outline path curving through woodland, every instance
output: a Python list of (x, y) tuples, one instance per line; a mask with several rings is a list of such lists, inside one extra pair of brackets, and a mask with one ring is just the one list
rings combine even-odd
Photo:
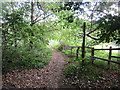
[(37, 69), (31, 69), (27, 70), (29, 69), (21, 70), (15, 70), (2, 76), (3, 84), (3, 88), (64, 88), (64, 85), (62, 85), (64, 80), (64, 76), (62, 70), (67, 63), (65, 60), (67, 59), (67, 56), (63, 55), (62, 53), (58, 52), (57, 51), (53, 49), (53, 54), (52, 59), (48, 62), (50, 63), (43, 68)]

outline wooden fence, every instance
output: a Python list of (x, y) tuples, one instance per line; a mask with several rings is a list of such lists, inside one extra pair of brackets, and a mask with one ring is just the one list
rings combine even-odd
[[(95, 59), (99, 59), (104, 61), (108, 61), (108, 65), (110, 65), (110, 62), (113, 63), (119, 64), (120, 66), (120, 61), (112, 61), (111, 58), (120, 58), (120, 56), (112, 56), (112, 50), (120, 50), (120, 48), (113, 48), (111, 47), (107, 49), (95, 49), (91, 47), (84, 47), (87, 48), (91, 49), (90, 52), (91, 52), (91, 56), (84, 56), (87, 57), (91, 58), (92, 64), (93, 64)], [(94, 55), (95, 51), (97, 51), (98, 50), (109, 50), (109, 54), (108, 59), (101, 58), (99, 57), (95, 57)], [(76, 51), (76, 59), (78, 59), (79, 52), (82, 51), (79, 49), (83, 47), (80, 46), (66, 46), (65, 45), (64, 50), (69, 49), (71, 50), (71, 55), (72, 53), (72, 49), (77, 48)], [(66, 47), (67, 47), (67, 48), (66, 49)]]

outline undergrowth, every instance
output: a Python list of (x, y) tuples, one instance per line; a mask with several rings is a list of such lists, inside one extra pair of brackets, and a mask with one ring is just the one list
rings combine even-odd
[[(68, 61), (69, 62), (67, 66), (63, 69), (63, 72), (66, 78), (64, 82), (71, 85), (75, 85), (77, 87), (94, 87), (94, 85), (97, 85), (94, 83), (97, 83), (98, 86), (102, 84), (99, 84), (104, 82), (105, 83), (104, 87), (110, 87), (114, 86), (112, 87), (116, 86), (117, 87), (119, 83), (118, 84), (119, 80), (117, 80), (117, 76), (115, 76), (116, 74), (115, 75), (112, 73), (116, 72), (114, 73), (120, 73), (120, 69), (116, 68), (114, 68), (115, 70), (108, 68), (110, 69), (106, 68), (102, 68), (106, 66), (103, 66), (103, 62), (101, 63), (102, 64), (98, 63), (99, 67), (94, 64), (91, 64), (91, 62), (89, 62), (90, 60), (89, 58), (85, 58), (84, 65), (81, 61), (83, 60), (79, 60), (79, 61), (74, 58), (69, 58)], [(106, 76), (108, 75), (111, 74), (110, 76), (112, 75), (112, 77), (110, 77)]]
[[(12, 51), (7, 51), (7, 50), (3, 52), (2, 65), (2, 69), (3, 73), (10, 71), (14, 69), (23, 69), (28, 68), (26, 69), (33, 68), (39, 68), (44, 67), (47, 63), (48, 65), (48, 61), (51, 59), (52, 55), (52, 51), (48, 48), (44, 47), (30, 49), (29, 47), (25, 47), (21, 48), (17, 48), (16, 51), (13, 47), (11, 50)], [(7, 53), (8, 52), (10, 53)]]
[[(70, 84), (74, 84), (80, 86), (79, 84), (83, 83), (82, 81), (86, 81), (84, 83), (87, 82), (86, 84), (89, 85), (89, 82), (93, 82), (100, 81), (102, 82), (102, 79), (104, 83), (105, 81), (103, 79), (107, 80), (103, 77), (109, 73), (113, 72), (111, 71), (116, 71), (114, 72), (119, 73), (120, 71), (120, 70), (117, 64), (111, 63), (110, 62), (110, 66), (109, 66), (107, 61), (103, 61), (98, 59), (94, 60), (94, 64), (91, 63), (91, 59), (86, 57), (83, 59), (82, 59), (80, 54), (78, 59), (75, 58), (77, 57), (68, 58), (67, 63), (68, 61), (68, 65), (64, 68), (63, 73), (64, 71), (64, 74), (68, 80), (72, 79), (73, 80), (68, 83)], [(103, 51), (97, 51), (96, 53), (95, 51), (95, 56), (98, 57), (104, 58), (107, 59), (108, 57), (108, 53)], [(61, 52), (69, 56), (75, 56), (76, 50), (75, 48), (72, 52), (72, 54), (70, 50), (64, 50)], [(86, 56), (90, 56), (92, 54), (89, 52), (90, 53), (86, 52)], [(111, 81), (111, 84), (115, 85), (117, 82), (117, 80), (112, 80), (116, 83), (112, 83)], [(112, 54), (115, 56), (117, 56), (117, 54), (115, 53)], [(82, 60), (84, 60), (84, 64), (83, 65)], [(111, 60), (115, 60), (117, 59), (113, 59)], [(78, 53), (81, 54), (81, 53), (82, 52)], [(109, 88), (109, 85), (108, 86)]]
[(101, 72), (101, 69), (96, 67), (97, 66), (95, 66), (88, 62), (85, 62), (85, 64), (83, 66), (80, 60), (80, 62), (78, 61), (73, 62), (75, 63), (70, 63), (63, 71), (66, 77), (76, 78), (80, 79), (89, 80), (96, 80), (100, 78), (98, 77), (101, 77), (103, 75), (104, 71), (102, 70)]

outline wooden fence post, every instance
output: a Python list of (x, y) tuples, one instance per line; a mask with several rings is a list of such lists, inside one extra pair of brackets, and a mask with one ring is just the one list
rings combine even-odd
[[(83, 36), (82, 49), (82, 59), (85, 57), (85, 38), (86, 32), (85, 34), (86, 28), (86, 23), (84, 21), (83, 28)], [(83, 62), (84, 64), (84, 60), (82, 60), (82, 64)]]
[[(109, 56), (108, 59), (111, 60), (112, 51), (112, 47), (110, 46), (109, 52)], [(110, 62), (108, 60), (108, 65), (110, 65)]]
[(94, 46), (91, 50), (91, 55), (92, 65), (94, 61), (94, 60), (93, 56), (94, 58)]
[(78, 59), (78, 55), (80, 47), (78, 47), (76, 51), (76, 59)]
[(71, 46), (71, 56), (72, 54), (72, 50), (73, 48)]

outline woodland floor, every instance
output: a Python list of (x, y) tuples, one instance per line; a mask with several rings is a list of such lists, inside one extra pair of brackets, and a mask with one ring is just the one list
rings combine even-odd
[(64, 87), (69, 88), (67, 87), (71, 88), (73, 87), (69, 86), (63, 85), (65, 83), (63, 83), (65, 76), (63, 74), (62, 70), (67, 63), (65, 60), (67, 59), (67, 56), (63, 55), (59, 52), (58, 52), (55, 50), (53, 50), (53, 55), (51, 60), (50, 60), (48, 65), (43, 68), (35, 69), (31, 69), (27, 70), (29, 69), (21, 70), (13, 70), (12, 72), (5, 74), (7, 75), (2, 75), (3, 84), (3, 88), (66, 88)]
[[(66, 79), (69, 82), (75, 81), (69, 78), (65, 78), (65, 76), (64, 76), (62, 71), (65, 66), (67, 65), (67, 61), (66, 60), (68, 57), (59, 52), (58, 52), (55, 50), (53, 50), (53, 54), (52, 59), (48, 62), (50, 63), (43, 68), (35, 69), (16, 70), (13, 70), (13, 71), (6, 74), (3, 74), (2, 77), (3, 84), (3, 88), (75, 88), (75, 86), (68, 84), (65, 83)], [(98, 80), (95, 82), (91, 82), (91, 83), (84, 80), (79, 80), (78, 86), (83, 87), (98, 87), (100, 88), (105, 86), (106, 88), (106, 85), (110, 84), (111, 82), (116, 81), (118, 82), (115, 87), (120, 87), (120, 84), (118, 78), (119, 80), (118, 75), (118, 73), (110, 72), (112, 73), (105, 74), (104, 79), (105, 77), (105, 80), (99, 81)]]

